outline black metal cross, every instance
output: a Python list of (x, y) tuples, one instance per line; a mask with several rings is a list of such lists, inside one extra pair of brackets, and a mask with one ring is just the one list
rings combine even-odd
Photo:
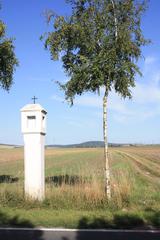
[(35, 104), (35, 101), (39, 98), (36, 98), (35, 95), (32, 99), (34, 104)]

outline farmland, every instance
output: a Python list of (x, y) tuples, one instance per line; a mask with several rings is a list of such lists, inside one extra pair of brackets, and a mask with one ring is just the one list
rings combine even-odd
[(102, 148), (86, 148), (46, 149), (46, 165), (45, 169), (46, 181), (46, 200), (42, 203), (34, 202), (30, 200), (25, 200), (23, 194), (24, 169), (23, 162), (23, 148), (7, 149), (0, 148), (0, 225), (22, 225), (43, 226), (86, 227), (113, 227), (129, 227), (160, 227), (160, 146), (145, 146), (143, 147), (118, 147), (109, 149), (109, 154), (111, 173), (112, 195), (112, 200), (108, 203), (104, 193), (104, 184), (103, 171), (104, 161)]

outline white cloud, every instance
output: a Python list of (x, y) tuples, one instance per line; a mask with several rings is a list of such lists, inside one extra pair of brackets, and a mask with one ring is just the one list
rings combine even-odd
[(147, 83), (149, 84), (142, 83), (144, 84), (140, 83), (137, 83), (135, 88), (133, 90), (133, 101), (136, 103), (142, 104), (157, 103), (160, 101), (160, 88), (156, 85), (158, 84)]
[(156, 74), (155, 72), (154, 76), (152, 80), (153, 84), (154, 84), (158, 87), (160, 87), (160, 71), (156, 71)]
[(96, 107), (100, 108), (102, 105), (102, 97), (101, 97), (97, 95), (92, 95), (88, 94), (90, 95), (84, 95), (80, 97), (77, 97), (75, 100), (75, 104), (77, 104), (83, 106), (92, 107)]
[(155, 57), (151, 56), (147, 56), (145, 59), (145, 64), (148, 65), (155, 63), (157, 59)]
[[(143, 78), (136, 83), (136, 87), (132, 89), (133, 99), (131, 100), (123, 99), (117, 94), (113, 91), (110, 93), (108, 101), (108, 107), (114, 119), (119, 122), (138, 121), (143, 121), (149, 118), (152, 118), (156, 116), (160, 115), (160, 71), (158, 65), (152, 68), (148, 66), (158, 61), (155, 57), (147, 57), (145, 60), (144, 67), (148, 67), (147, 72), (144, 72)], [(101, 92), (101, 97), (97, 94), (94, 95), (89, 93), (75, 98), (75, 105), (86, 107), (90, 107), (95, 108), (102, 111), (104, 90), (102, 87)], [(61, 102), (65, 102), (63, 98), (60, 97), (53, 94), (52, 99)], [(100, 116), (101, 112), (99, 115)], [(97, 116), (98, 118), (98, 113)]]
[[(159, 106), (160, 98), (160, 89), (154, 86), (142, 84), (138, 83), (136, 87), (133, 91), (133, 100), (127, 100), (121, 99), (121, 97), (113, 91), (110, 94), (108, 101), (108, 108), (116, 121), (125, 123), (128, 121), (135, 121), (139, 120), (143, 121), (149, 118), (151, 118), (157, 115), (160, 115), (160, 110)], [(77, 97), (75, 101), (75, 105), (80, 105), (78, 106), (97, 108), (95, 109), (101, 110), (102, 108), (103, 101), (102, 96), (87, 94), (89, 95), (84, 95), (80, 97)], [(63, 103), (65, 102), (63, 98), (53, 94), (52, 99), (54, 100)], [(150, 108), (150, 104), (154, 104), (155, 106), (154, 108)], [(101, 112), (99, 115), (96, 111), (97, 117), (101, 116)], [(70, 124), (74, 125), (74, 123), (69, 122), (71, 123)]]
[(79, 118), (75, 116), (71, 118), (72, 117), (66, 117), (66, 115), (63, 119), (65, 120), (65, 124), (72, 126), (73, 128), (77, 127), (75, 128), (80, 128), (84, 129), (84, 127), (93, 128), (96, 126), (96, 122), (92, 121), (90, 121), (86, 120), (85, 116), (84, 118)]
[(133, 115), (132, 111), (131, 110), (127, 108), (127, 100), (122, 99), (117, 93), (114, 92), (116, 91), (112, 91), (110, 94), (108, 104), (108, 108), (112, 111), (126, 115), (131, 115), (129, 116)]

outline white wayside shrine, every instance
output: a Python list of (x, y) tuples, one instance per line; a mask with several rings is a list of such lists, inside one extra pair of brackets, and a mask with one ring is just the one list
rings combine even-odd
[(24, 185), (25, 189), (25, 196), (40, 201), (44, 199), (45, 195), (45, 177), (44, 173), (45, 169), (44, 156), (44, 149), (46, 129), (46, 116), (47, 112), (44, 109), (40, 104), (28, 104), (21, 109), (21, 123), (22, 131), (24, 138), (24, 153), (25, 183)]

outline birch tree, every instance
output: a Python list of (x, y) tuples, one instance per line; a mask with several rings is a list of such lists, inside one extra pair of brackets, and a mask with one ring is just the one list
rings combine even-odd
[(108, 94), (113, 89), (121, 96), (124, 98), (131, 98), (131, 88), (135, 86), (135, 77), (137, 73), (141, 75), (137, 62), (141, 55), (141, 46), (147, 45), (148, 41), (143, 36), (141, 28), (141, 17), (146, 8), (145, 2), (133, 0), (68, 0), (72, 7), (72, 12), (70, 16), (59, 16), (53, 12), (48, 15), (48, 21), (53, 24), (53, 30), (45, 35), (45, 46), (50, 52), (52, 60), (56, 60), (61, 59), (65, 71), (69, 78), (68, 82), (64, 84), (59, 83), (60, 87), (64, 90), (65, 94), (66, 100), (73, 104), (76, 95), (81, 95), (86, 92), (99, 93), (101, 87), (104, 89), (103, 105), (103, 128), (105, 148), (105, 191), (109, 200), (111, 197), (110, 176), (108, 155), (107, 122)]

